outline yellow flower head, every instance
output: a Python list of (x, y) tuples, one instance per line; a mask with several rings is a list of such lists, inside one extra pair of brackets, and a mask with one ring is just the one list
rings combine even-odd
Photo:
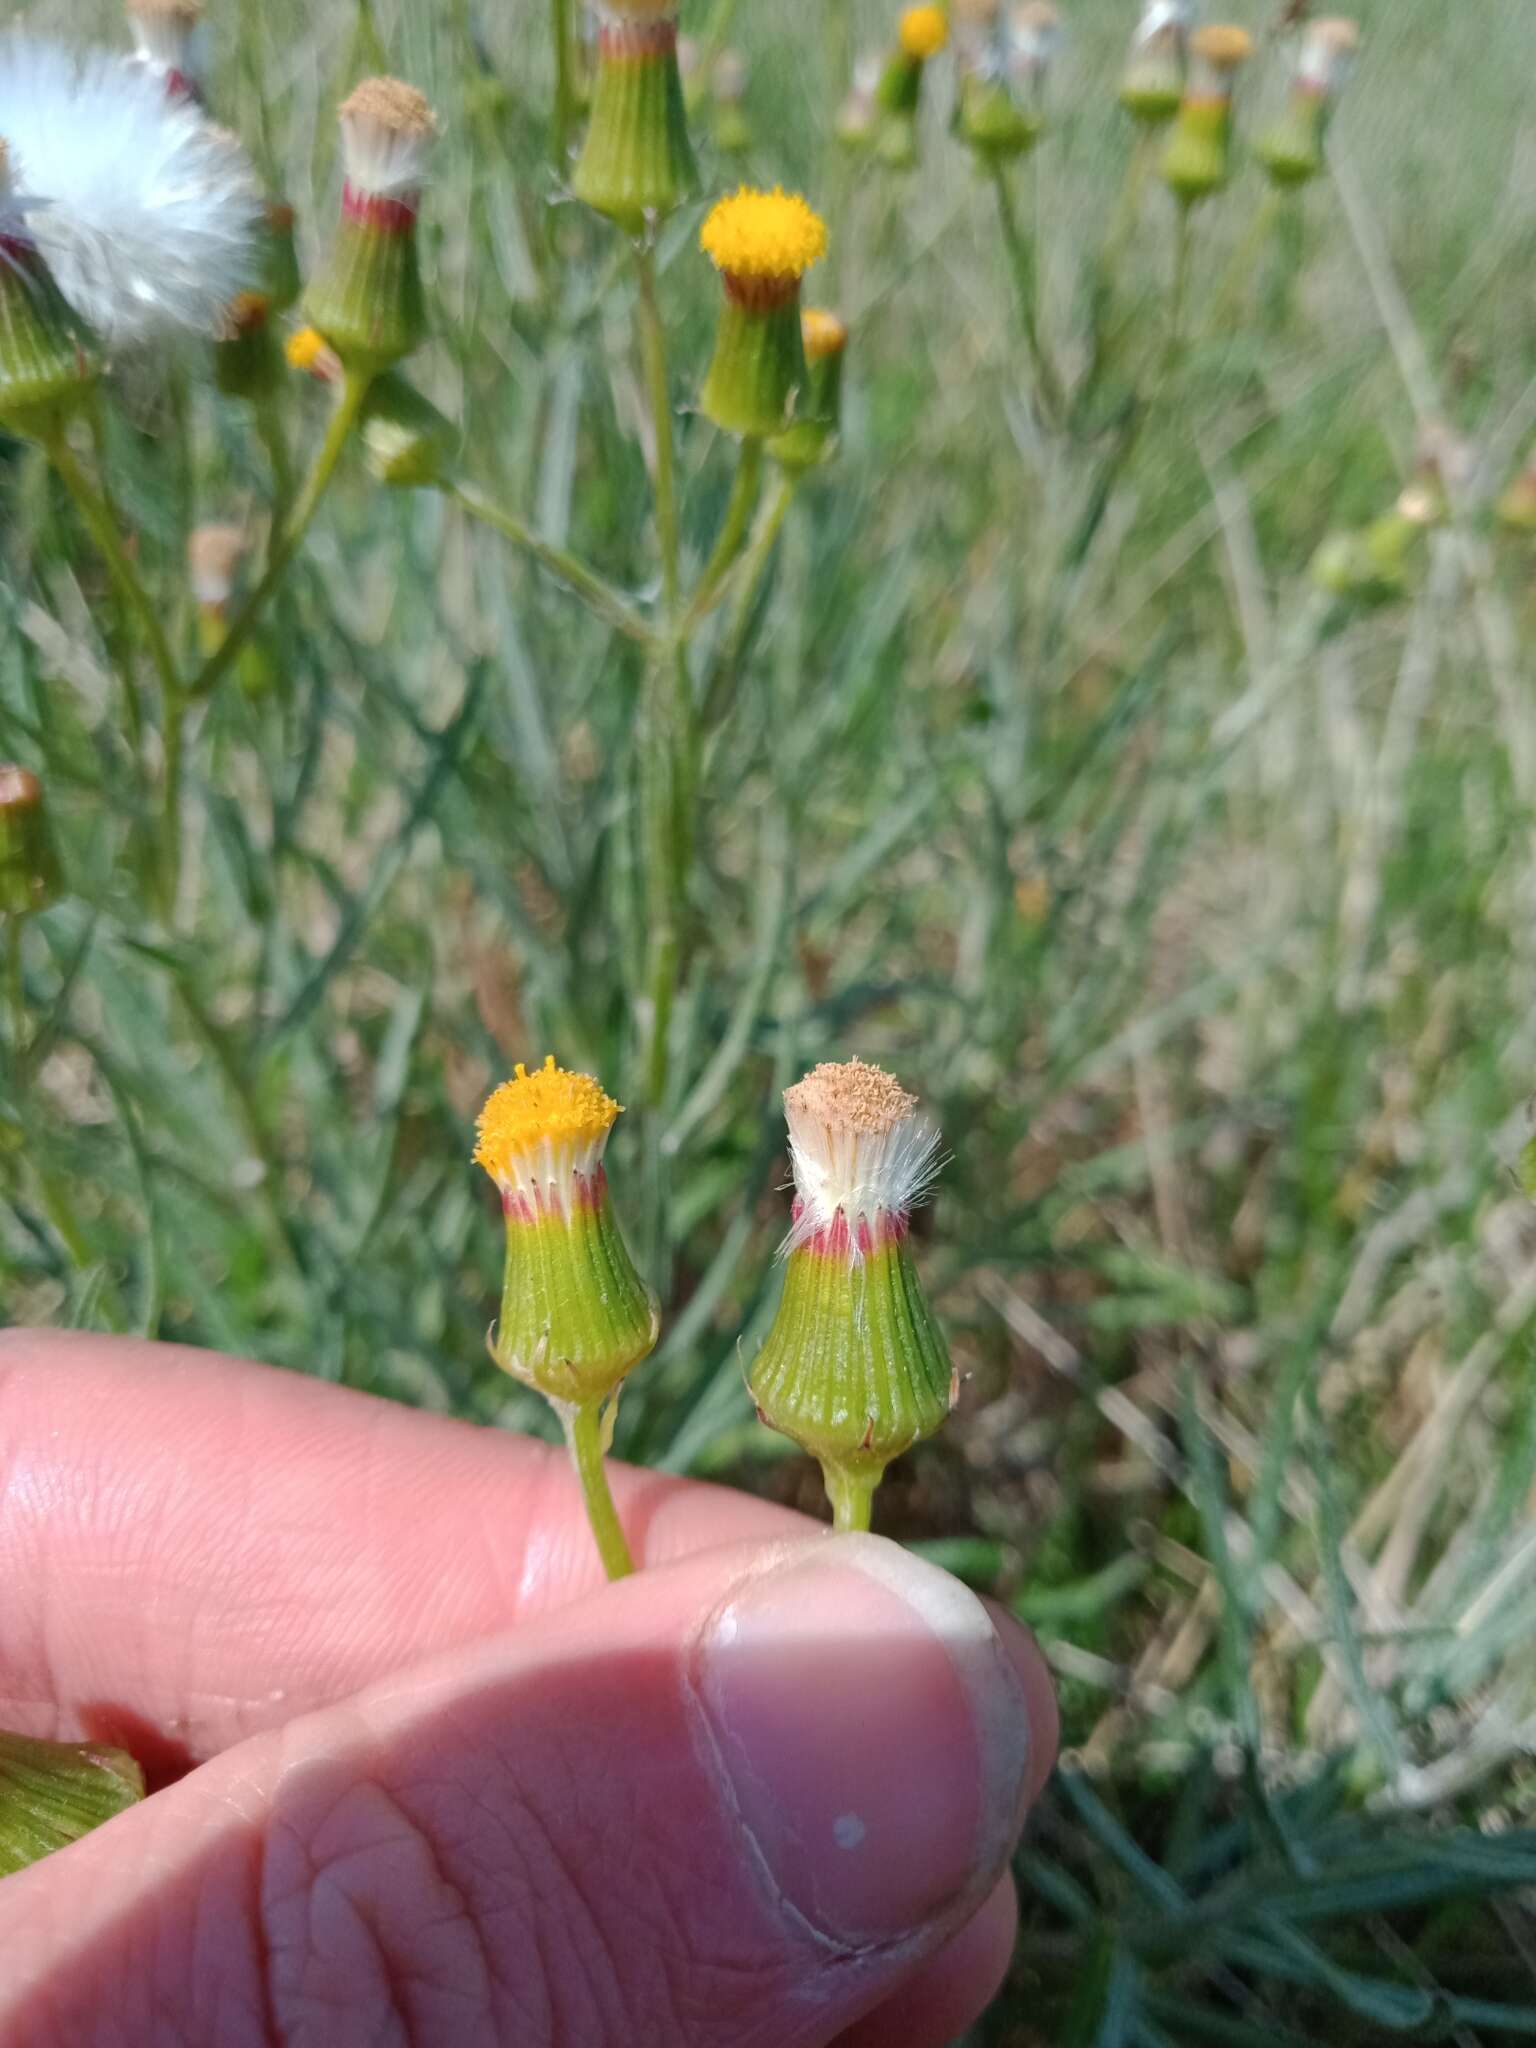
[(800, 195), (787, 194), (777, 186), (771, 193), (744, 187), (716, 203), (704, 221), (699, 244), (720, 271), (734, 278), (748, 280), (796, 280), (826, 252), (827, 226)]
[(574, 1151), (600, 1148), (621, 1109), (593, 1077), (560, 1069), (550, 1054), (542, 1067), (530, 1075), (521, 1062), (515, 1067), (514, 1078), (502, 1084), (489, 1097), (477, 1121), (478, 1140), (473, 1158), (498, 1182), (511, 1178), (513, 1165), (545, 1144)]
[(328, 346), (319, 331), (312, 326), (305, 326), (296, 330), (285, 342), (285, 356), (290, 367), (300, 371), (313, 371), (326, 351)]
[(846, 325), (836, 314), (821, 308), (807, 308), (802, 311), (801, 319), (803, 347), (808, 361), (814, 362), (842, 353), (849, 339), (849, 331)]
[(922, 63), (934, 58), (944, 47), (948, 38), (948, 23), (945, 11), (940, 5), (920, 4), (906, 8), (900, 17), (899, 38), (903, 53), (915, 62)]

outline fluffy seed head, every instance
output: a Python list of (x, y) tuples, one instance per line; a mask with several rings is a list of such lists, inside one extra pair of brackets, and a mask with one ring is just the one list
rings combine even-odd
[(1181, 39), (1191, 26), (1193, 10), (1189, 0), (1144, 0), (1143, 9), (1134, 34), (1134, 42), (1139, 46), (1170, 34)]
[(713, 206), (701, 229), (700, 245), (719, 271), (735, 279), (759, 281), (796, 280), (826, 252), (827, 226), (800, 195), (787, 194), (778, 186), (770, 193), (744, 187)]
[(801, 315), (802, 341), (808, 362), (814, 362), (843, 353), (849, 338), (848, 326), (835, 314), (822, 308), (804, 308)]
[(374, 77), (360, 83), (338, 109), (347, 179), (361, 191), (374, 195), (410, 198), (419, 192), (438, 125), (428, 101), (416, 88), (394, 78)]
[(939, 1142), (938, 1128), (919, 1108), (918, 1100), (882, 1069), (856, 1059), (843, 1063), (822, 1063), (784, 1093), (797, 1202), (795, 1222), (784, 1247), (791, 1250), (834, 1224), (840, 1213), (848, 1228), (850, 1246), (858, 1247), (861, 1223), (875, 1229), (883, 1216), (902, 1220), (931, 1184)]
[(1211, 24), (1196, 30), (1190, 40), (1191, 53), (1219, 72), (1234, 72), (1252, 56), (1254, 46), (1252, 36), (1241, 27), (1228, 24)]
[(1030, 76), (1043, 72), (1055, 57), (1062, 38), (1061, 17), (1056, 7), (1047, 0), (1027, 0), (1014, 10), (1010, 25), (1011, 57), (1018, 70)]
[(1361, 44), (1360, 30), (1352, 20), (1340, 16), (1313, 21), (1304, 31), (1296, 72), (1300, 81), (1323, 93), (1335, 93), (1345, 83)]
[(478, 1118), (475, 1159), (505, 1191), (536, 1180), (555, 1185), (573, 1173), (591, 1174), (600, 1159), (610, 1131), (622, 1109), (591, 1076), (563, 1070), (551, 1055), (531, 1075), (521, 1062), (515, 1068), (513, 1078), (494, 1090)]
[(68, 302), (107, 340), (122, 347), (181, 334), (213, 337), (231, 300), (255, 280), (261, 196), (253, 168), (239, 147), (211, 127), (192, 103), (167, 97), (162, 81), (124, 57), (100, 52), (75, 53), (13, 32), (0, 40), (0, 131), (11, 145), (31, 231)]
[(899, 42), (903, 53), (914, 62), (922, 63), (934, 58), (944, 47), (948, 38), (948, 21), (943, 7), (931, 4), (920, 4), (906, 8), (901, 15), (899, 25)]

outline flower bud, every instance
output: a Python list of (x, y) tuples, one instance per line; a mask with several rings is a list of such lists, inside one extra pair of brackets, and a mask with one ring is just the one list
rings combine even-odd
[(168, 98), (202, 105), (205, 100), (206, 50), (202, 0), (127, 0), (126, 11), (135, 46), (135, 60), (146, 72), (162, 80)]
[(576, 196), (632, 234), (639, 234), (647, 220), (665, 217), (694, 193), (698, 183), (678, 65), (676, 0), (605, 0), (598, 13), (596, 68), (589, 126), (571, 183)]
[(0, 1731), (0, 1878), (9, 1875), (76, 1840), (146, 1796), (142, 1771), (126, 1751), (105, 1745), (53, 1742)]
[(948, 19), (942, 6), (920, 3), (904, 9), (898, 25), (898, 43), (879, 78), (875, 94), (880, 120), (876, 140), (879, 159), (893, 169), (911, 168), (918, 160), (917, 128), (925, 66), (944, 48), (948, 35)]
[(783, 469), (799, 474), (824, 462), (833, 453), (839, 429), (843, 362), (849, 337), (847, 325), (832, 312), (809, 307), (801, 313), (801, 330), (806, 366), (806, 381), (795, 406), (792, 424), (766, 442), (766, 451)]
[(498, 1184), (506, 1223), (506, 1259), (500, 1317), (492, 1342), (493, 1357), (508, 1374), (540, 1391), (563, 1411), (588, 1407), (615, 1394), (629, 1371), (652, 1351), (660, 1327), (656, 1303), (633, 1266), (613, 1215), (602, 1157), (612, 1125), (622, 1111), (593, 1078), (559, 1069), (551, 1055), (532, 1075), (519, 1063), (513, 1078), (494, 1091), (479, 1117), (475, 1158)]
[(225, 638), (239, 574), (250, 544), (244, 528), (231, 523), (212, 523), (195, 528), (187, 540), (187, 565), (188, 581), (196, 608), (200, 650), (205, 659), (215, 653)]
[(880, 126), (881, 118), (877, 95), (881, 72), (880, 59), (866, 55), (856, 64), (850, 89), (835, 115), (834, 130), (836, 141), (851, 152), (861, 152), (875, 140)]
[(701, 411), (725, 431), (747, 438), (774, 435), (790, 423), (792, 403), (806, 385), (807, 371), (800, 322), (800, 282), (804, 272), (824, 254), (827, 242), (826, 226), (802, 197), (776, 189), (770, 193), (744, 188), (717, 203), (704, 222), (699, 243), (721, 274), (724, 292), (713, 359), (701, 393)]
[(869, 1499), (890, 1461), (939, 1428), (954, 1402), (954, 1372), (917, 1275), (908, 1243), (909, 1215), (934, 1175), (939, 1133), (911, 1095), (883, 1070), (857, 1061), (820, 1065), (784, 1095), (796, 1192), (781, 1304), (748, 1381), (761, 1418), (819, 1459), (839, 1526), (867, 1526)]
[(1134, 119), (1148, 126), (1161, 125), (1175, 118), (1184, 95), (1186, 57), (1191, 15), (1189, 0), (1146, 0), (1134, 34), (1119, 88), (1120, 103)]
[(1213, 24), (1196, 32), (1189, 44), (1190, 64), (1185, 93), (1161, 162), (1161, 177), (1185, 207), (1224, 189), (1230, 177), (1231, 105), (1235, 75), (1252, 53), (1252, 39), (1242, 28)]
[(369, 469), (379, 482), (395, 488), (439, 488), (450, 476), (459, 441), (458, 430), (447, 417), (398, 373), (391, 370), (373, 381), (362, 414), (363, 453)]
[(1359, 45), (1359, 33), (1354, 23), (1338, 17), (1312, 23), (1304, 30), (1285, 114), (1260, 137), (1254, 149), (1274, 184), (1287, 187), (1306, 184), (1322, 170), (1324, 136), (1339, 91), (1345, 81)]
[(1508, 485), (1499, 498), (1496, 509), (1499, 522), (1510, 531), (1536, 535), (1536, 458), (1532, 458)]
[(13, 764), (0, 764), (0, 916), (21, 917), (47, 908), (60, 895), (60, 872), (46, 820), (42, 785), (31, 771)]
[(372, 78), (359, 85), (339, 110), (345, 178), (340, 219), (332, 243), (304, 296), (305, 315), (348, 368), (372, 374), (412, 353), (424, 337), (427, 325), (415, 230), (427, 161), (436, 131), (436, 120), (425, 98), (412, 87), (392, 78)]
[(1406, 592), (1415, 558), (1427, 532), (1443, 515), (1432, 491), (1417, 483), (1405, 488), (1390, 511), (1362, 530), (1333, 534), (1324, 539), (1313, 558), (1311, 572), (1314, 584), (1330, 594), (1365, 608), (1396, 602)]
[(712, 131), (715, 148), (723, 155), (742, 155), (750, 148), (752, 140), (751, 125), (744, 110), (747, 76), (745, 61), (736, 51), (728, 49), (720, 53), (711, 69)]
[(27, 200), (14, 191), (8, 147), (0, 140), (0, 425), (29, 439), (51, 430), (61, 416), (81, 403), (100, 367), (94, 337), (62, 296), (26, 222)]

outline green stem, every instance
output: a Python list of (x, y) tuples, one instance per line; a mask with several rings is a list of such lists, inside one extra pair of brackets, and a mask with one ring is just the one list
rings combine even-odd
[(1062, 399), (1060, 384), (1044, 350), (1036, 316), (1036, 276), (1033, 244), (1020, 225), (1005, 165), (1000, 162), (993, 166), (992, 175), (1001, 227), (1019, 299), (1020, 317), (1036, 387), (1037, 408), (1044, 416), (1059, 417)]
[(873, 1496), (882, 1475), (848, 1471), (844, 1469), (823, 1465), (824, 1487), (833, 1509), (833, 1527), (838, 1532), (868, 1532), (871, 1525)]
[(680, 552), (673, 428), (664, 330), (657, 301), (654, 244), (648, 239), (636, 244), (639, 340), (655, 443), (654, 491), (665, 611), (669, 624), (676, 621), (680, 587), (679, 568)]
[(288, 518), (294, 494), (293, 466), (279, 404), (274, 394), (268, 393), (255, 399), (253, 405), (255, 425), (268, 459), (272, 483), (272, 513), (274, 525), (280, 529)]
[(700, 724), (704, 733), (713, 733), (728, 715), (757, 599), (785, 519), (796, 492), (798, 478), (787, 472), (781, 478), (778, 489), (761, 510), (741, 568), (729, 626), (713, 662), (704, 695)]
[(602, 1436), (602, 1402), (595, 1401), (579, 1407), (559, 1408), (569, 1450), (581, 1485), (589, 1523), (609, 1581), (633, 1574), (635, 1565), (614, 1504), (605, 1469)]
[[(129, 607), (114, 579), (110, 627), (106, 636), (111, 659), (120, 679), (123, 696), (125, 734), (135, 763), (142, 773), (144, 717), (142, 700), (137, 679)], [(98, 391), (93, 391), (87, 414), (97, 474), (102, 481), (101, 496), (115, 531), (121, 531), (121, 521), (106, 481), (111, 473), (105, 415)]]
[(12, 914), (5, 918), (5, 996), (10, 1029), (11, 1064), (19, 1092), (23, 1075), (27, 1027), (26, 1005), (22, 965), (22, 917)]
[(742, 550), (759, 493), (763, 459), (763, 442), (756, 437), (742, 440), (739, 461), (720, 533), (688, 608), (682, 630), (685, 642), (718, 601), (725, 581)]
[(1191, 206), (1180, 201), (1177, 207), (1173, 268), (1169, 307), (1167, 360), (1166, 367), (1169, 371), (1176, 366), (1183, 352), (1185, 315), (1192, 249)]
[(555, 99), (551, 143), (552, 160), (557, 177), (563, 182), (567, 174), (576, 114), (572, 20), (572, 0), (551, 0), (552, 37), (555, 66)]
[(659, 1111), (668, 1079), (670, 1025), (682, 958), (681, 907), (688, 874), (691, 830), (690, 793), (694, 747), (693, 701), (686, 660), (686, 642), (680, 631), (680, 546), (673, 431), (665, 337), (656, 292), (654, 243), (649, 238), (636, 244), (639, 340), (655, 442), (654, 492), (667, 640), (647, 679), (642, 735), (642, 825), (647, 917), (647, 1039), (644, 1063), (647, 1101)]
[(225, 640), (203, 665), (191, 685), (191, 696), (207, 695), (228, 672), (251, 635), (260, 613), (281, 579), (312, 522), (362, 410), (372, 379), (372, 372), (348, 371), (325, 437), (290, 516), (274, 540), (263, 575), (232, 622)]
[(1236, 246), (1221, 283), (1213, 297), (1213, 331), (1219, 335), (1235, 319), (1259, 258), (1276, 224), (1286, 195), (1272, 186), (1262, 204), (1255, 208), (1245, 232)]
[(72, 498), (81, 519), (103, 559), (115, 589), (141, 629), (168, 702), (180, 689), (179, 674), (164, 630), (148, 594), (127, 553), (109, 505), (90, 480), (69, 445), (62, 426), (48, 435), (43, 444), (46, 455)]
[(652, 642), (651, 629), (637, 610), (617, 591), (571, 553), (540, 538), (526, 523), (474, 485), (455, 483), (447, 492), (463, 511), (495, 529), (541, 564), (550, 574), (584, 602), (603, 621), (644, 644)]

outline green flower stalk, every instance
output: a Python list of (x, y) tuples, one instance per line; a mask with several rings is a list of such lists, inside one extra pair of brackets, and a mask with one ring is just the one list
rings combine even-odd
[(81, 405), (98, 373), (101, 361), (93, 335), (64, 299), (26, 223), (27, 200), (14, 189), (8, 146), (0, 139), (0, 425), (22, 437), (36, 439), (52, 435), (64, 417)]
[(47, 908), (60, 894), (60, 873), (46, 819), (43, 788), (35, 773), (14, 764), (0, 764), (0, 916), (18, 919)]
[(954, 1403), (955, 1377), (945, 1344), (926, 1300), (909, 1248), (909, 1217), (934, 1175), (940, 1133), (890, 1074), (857, 1060), (820, 1065), (784, 1095), (796, 1192), (781, 1305), (748, 1380), (761, 1419), (818, 1458), (838, 1529), (868, 1528), (873, 1492), (891, 1461), (940, 1427)]
[(519, 1063), (513, 1078), (494, 1091), (480, 1115), (475, 1156), (500, 1190), (506, 1226), (506, 1255), (500, 1315), (491, 1346), (496, 1363), (508, 1374), (544, 1394), (559, 1415), (580, 1477), (595, 1538), (610, 1578), (634, 1569), (604, 1474), (602, 1462), (614, 1406), (626, 1376), (654, 1347), (659, 1328), (657, 1303), (634, 1268), (612, 1210), (602, 1155), (620, 1108), (592, 1077), (565, 1071), (550, 1057), (532, 1075)]
[(606, 0), (598, 12), (596, 62), (589, 128), (571, 181), (576, 197), (632, 234), (669, 214), (695, 193), (698, 183), (678, 62), (677, 0)]
[(145, 1797), (142, 1770), (125, 1751), (105, 1745), (52, 1742), (0, 1731), (0, 1879), (67, 1845)]
[(790, 426), (766, 442), (766, 453), (784, 470), (796, 476), (825, 462), (835, 449), (840, 424), (842, 373), (849, 333), (846, 324), (832, 312), (809, 307), (801, 313), (801, 331), (807, 377)]
[(1356, 23), (1341, 17), (1312, 22), (1304, 32), (1285, 114), (1256, 143), (1256, 153), (1273, 183), (1291, 189), (1312, 181), (1323, 169), (1323, 148), (1328, 122), (1359, 47), (1360, 37)]
[(1147, 0), (1133, 36), (1119, 88), (1119, 103), (1136, 121), (1150, 128), (1164, 125), (1176, 116), (1184, 97), (1188, 39), (1191, 19), (1189, 0)]
[(1252, 54), (1253, 40), (1243, 28), (1220, 24), (1202, 28), (1189, 41), (1190, 64), (1186, 89), (1161, 160), (1161, 176), (1183, 206), (1188, 207), (1224, 189), (1229, 181), (1233, 89), (1236, 73)]
[(717, 203), (703, 223), (699, 243), (721, 275), (724, 292), (713, 357), (701, 394), (701, 411), (725, 431), (751, 440), (776, 435), (789, 424), (808, 375), (801, 330), (800, 285), (804, 273), (826, 252), (826, 225), (799, 195), (743, 189)]
[(339, 109), (345, 177), (340, 221), (329, 249), (304, 294), (304, 313), (349, 371), (370, 376), (409, 355), (424, 338), (427, 324), (416, 237), (421, 194), (437, 121), (423, 95), (395, 78), (372, 78), (361, 83)]
[(918, 127), (923, 79), (927, 66), (945, 46), (948, 38), (948, 19), (943, 7), (933, 4), (907, 6), (899, 19), (897, 48), (889, 58), (876, 86), (875, 97), (880, 119), (875, 143), (880, 160), (893, 169), (909, 169), (918, 161)]

